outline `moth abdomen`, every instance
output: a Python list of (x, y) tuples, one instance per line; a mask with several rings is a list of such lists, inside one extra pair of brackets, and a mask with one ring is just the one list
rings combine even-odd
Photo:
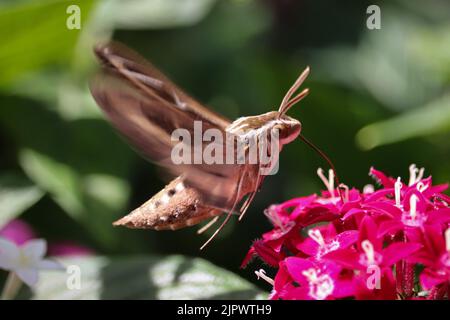
[(114, 226), (125, 226), (130, 228), (162, 230), (176, 230), (181, 228), (195, 225), (211, 217), (221, 214), (220, 210), (201, 205), (201, 196), (194, 188), (186, 187), (180, 177), (172, 181), (163, 189), (142, 205), (134, 210), (126, 216), (114, 222)]

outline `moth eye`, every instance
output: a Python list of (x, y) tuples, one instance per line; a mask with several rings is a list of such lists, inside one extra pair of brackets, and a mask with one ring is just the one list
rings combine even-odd
[(158, 208), (161, 204), (161, 203), (159, 200), (155, 202), (155, 207)]
[(173, 197), (171, 196), (175, 195), (176, 191), (175, 189), (169, 189), (167, 193), (169, 197)]

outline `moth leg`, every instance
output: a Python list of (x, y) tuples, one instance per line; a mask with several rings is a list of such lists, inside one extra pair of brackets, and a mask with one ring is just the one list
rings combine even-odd
[(238, 186), (233, 205), (230, 211), (228, 212), (226, 217), (220, 226), (206, 242), (201, 246), (200, 250), (203, 250), (217, 235), (225, 226), (233, 214), (234, 211), (239, 201), (243, 182), (244, 173), (241, 173), (239, 177)]
[(211, 227), (214, 224), (218, 221), (219, 217), (220, 216), (217, 216), (212, 219), (204, 226), (197, 231), (197, 234), (201, 234)]
[(240, 215), (238, 219), (238, 221), (241, 221), (247, 210), (250, 206), (255, 197), (259, 187), (261, 179), (261, 171), (259, 168), (258, 172), (257, 181), (256, 179), (255, 187), (242, 206), (240, 210)]

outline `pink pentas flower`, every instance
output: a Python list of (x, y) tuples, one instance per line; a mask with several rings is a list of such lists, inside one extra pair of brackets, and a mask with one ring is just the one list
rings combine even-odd
[(360, 226), (359, 238), (357, 242), (356, 248), (345, 248), (328, 253), (326, 257), (327, 258), (339, 263), (342, 265), (354, 270), (365, 271), (372, 266), (378, 266), (380, 269), (392, 267), (398, 261), (410, 256), (411, 254), (420, 249), (422, 245), (418, 243), (395, 242), (384, 248), (382, 239), (377, 236), (377, 226), (374, 221), (370, 216), (366, 216)]
[(340, 266), (331, 262), (313, 261), (309, 259), (305, 259), (296, 257), (287, 257), (285, 262), (288, 273), (297, 286), (293, 287), (282, 295), (285, 299), (318, 300), (325, 300), (348, 297), (353, 295), (353, 289), (352, 280), (340, 277), (341, 270)]
[(358, 230), (350, 230), (337, 234), (333, 224), (329, 224), (327, 225), (309, 229), (308, 232), (309, 237), (297, 245), (297, 249), (307, 255), (319, 260), (325, 255), (333, 251), (347, 248), (357, 241), (358, 237)]
[[(336, 187), (334, 183), (334, 172), (330, 170), (327, 178), (320, 168), (317, 173), (327, 189), (318, 194), (292, 199), (280, 204), (270, 206), (265, 213), (273, 225), (273, 229), (263, 234), (261, 238), (254, 242), (243, 262), (243, 267), (247, 265), (253, 257), (257, 257), (277, 271), (273, 280), (262, 270), (254, 272), (272, 286), (271, 299), (337, 299), (348, 297), (359, 299), (432, 299), (447, 297), (450, 286), (450, 230), (450, 197), (443, 193), (448, 188), (447, 184), (433, 185), (431, 176), (424, 179), (424, 169), (411, 164), (409, 181), (403, 183), (401, 178), (390, 177), (374, 168), (370, 168), (370, 174), (381, 186), (380, 190), (368, 184), (362, 191), (342, 185)], [(418, 280), (420, 287), (414, 285)]]
[(410, 257), (409, 261), (423, 264), (425, 267), (420, 276), (420, 282), (423, 288), (428, 290), (434, 287), (445, 286), (449, 287), (450, 281), (450, 228), (448, 228), (443, 232), (441, 228), (434, 226), (427, 226), (422, 230), (411, 234), (412, 241), (420, 242), (424, 244), (423, 248)]

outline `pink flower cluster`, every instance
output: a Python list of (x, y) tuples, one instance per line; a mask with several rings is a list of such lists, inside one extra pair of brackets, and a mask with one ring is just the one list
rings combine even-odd
[(450, 288), (450, 197), (442, 193), (449, 185), (432, 185), (431, 177), (423, 178), (423, 170), (411, 165), (410, 178), (407, 185), (372, 168), (370, 173), (383, 188), (376, 190), (370, 185), (365, 187), (363, 192), (341, 185), (335, 189), (333, 171), (326, 178), (321, 169), (317, 172), (328, 189), (320, 194), (293, 199), (281, 204), (269, 207), (265, 213), (273, 225), (273, 229), (254, 242), (243, 262), (244, 268), (255, 255), (277, 272), (273, 280), (263, 269), (254, 272), (272, 285), (271, 299), (297, 299), (316, 300), (350, 298), (361, 299), (448, 299)]

